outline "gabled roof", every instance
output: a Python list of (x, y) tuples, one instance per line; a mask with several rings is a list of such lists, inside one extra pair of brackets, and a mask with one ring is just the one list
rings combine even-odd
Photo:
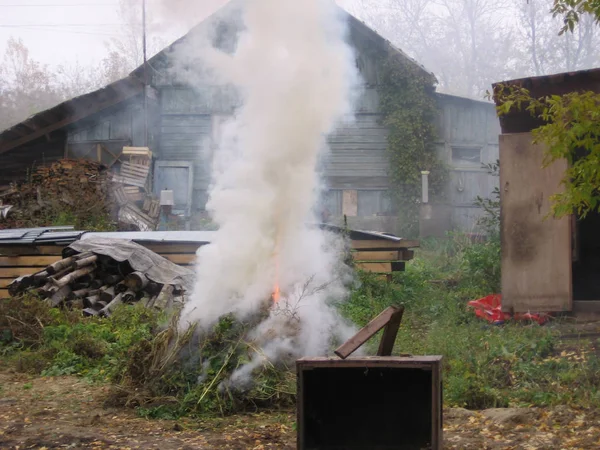
[[(0, 133), (0, 154), (18, 147), (101, 111), (144, 92), (144, 65), (140, 65), (128, 76), (96, 91), (79, 96), (64, 102), (54, 107), (38, 113)], [(382, 50), (412, 63), (427, 77), (431, 80), (432, 84), (436, 82), (435, 76), (364, 23), (345, 11), (343, 11), (347, 16), (350, 28), (358, 33)], [(233, 0), (191, 30), (184, 36), (176, 41), (149, 60), (150, 67), (179, 44), (185, 41), (189, 35), (215, 23), (235, 9), (240, 7), (244, 0)]]
[(79, 96), (30, 117), (24, 121), (9, 128), (0, 133), (0, 154), (34, 140), (105, 109), (143, 92), (143, 82), (136, 77), (128, 76), (96, 91)]

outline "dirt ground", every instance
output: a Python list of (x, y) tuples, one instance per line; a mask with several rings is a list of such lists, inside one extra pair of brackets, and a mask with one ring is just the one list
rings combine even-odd
[[(123, 409), (105, 409), (102, 405), (108, 388), (90, 384), (81, 378), (69, 377), (45, 378), (33, 377), (4, 370), (0, 372), (0, 449), (48, 449), (52, 448), (119, 449), (289, 449), (295, 449), (294, 412), (277, 412), (243, 415), (209, 421), (187, 420), (174, 421), (162, 420), (149, 420), (137, 417), (134, 411)], [(474, 412), (458, 409), (445, 410), (444, 436), (446, 449), (593, 449), (600, 448), (600, 412), (560, 407), (551, 409), (493, 410)]]

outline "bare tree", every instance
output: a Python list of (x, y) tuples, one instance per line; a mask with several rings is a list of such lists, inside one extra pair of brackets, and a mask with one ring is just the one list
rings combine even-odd
[(1, 104), (0, 113), (0, 128), (3, 129), (18, 122), (39, 111), (49, 107), (60, 101), (60, 94), (57, 88), (56, 79), (46, 66), (32, 59), (28, 50), (22, 40), (10, 37), (0, 68), (0, 99)]
[(518, 13), (521, 35), (526, 53), (527, 71), (540, 75), (556, 72), (577, 70), (593, 67), (600, 61), (597, 49), (600, 44), (600, 31), (596, 25), (594, 17), (587, 15), (582, 16), (577, 27), (573, 33), (557, 34), (563, 24), (559, 17), (553, 17), (549, 12), (553, 5), (554, 0), (529, 0), (528, 3), (523, 3)]

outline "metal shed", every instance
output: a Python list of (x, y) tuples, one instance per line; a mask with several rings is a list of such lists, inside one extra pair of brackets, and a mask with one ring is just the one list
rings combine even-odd
[[(562, 178), (567, 167), (567, 160), (558, 161), (543, 169), (544, 145), (532, 143), (532, 130), (540, 126), (541, 122), (531, 117), (528, 112), (512, 110), (500, 119), (501, 130), (500, 143), (500, 171), (503, 310), (518, 312), (536, 311), (553, 312), (600, 312), (600, 284), (597, 280), (597, 275), (600, 271), (600, 213), (591, 213), (584, 219), (573, 216), (558, 219), (546, 218), (551, 206), (550, 197), (559, 191)], [(514, 80), (494, 84), (495, 91), (501, 85), (525, 87), (534, 98), (584, 91), (600, 92), (600, 68), (590, 70)]]

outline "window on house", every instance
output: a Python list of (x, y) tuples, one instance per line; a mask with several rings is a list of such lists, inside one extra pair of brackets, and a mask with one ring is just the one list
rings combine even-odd
[(481, 156), (481, 147), (452, 147), (452, 165), (455, 166), (466, 167), (481, 168), (482, 161)]

